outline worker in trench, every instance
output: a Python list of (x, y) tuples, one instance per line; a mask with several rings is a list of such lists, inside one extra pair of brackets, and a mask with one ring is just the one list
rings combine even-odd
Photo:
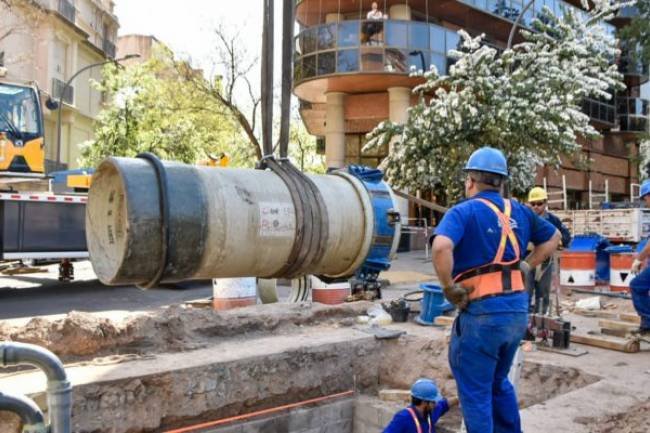
[[(468, 199), (451, 208), (444, 216), (437, 228), (433, 246), (433, 263), (446, 297), (460, 309), (453, 325), (449, 351), (449, 363), (457, 385), (461, 408), (468, 433), (521, 433), (519, 410), (515, 390), (507, 377), (517, 350), (527, 328), (528, 292), (525, 288), (522, 273), (540, 264), (554, 252), (561, 240), (558, 230), (523, 204), (501, 197), (500, 188), (509, 176), (506, 158), (500, 150), (484, 146), (472, 154), (466, 164), (465, 192)], [(530, 241), (535, 247), (525, 261), (521, 260), (523, 249)]]
[[(642, 336), (650, 336), (650, 267), (647, 266), (647, 259), (650, 258), (650, 240), (648, 240), (645, 246), (635, 259), (632, 266), (631, 273), (638, 274), (630, 283), (630, 288), (634, 307), (641, 319), (641, 322), (638, 331)], [(650, 180), (647, 180), (642, 183), (640, 190), (640, 197), (645, 203), (647, 207), (650, 207)]]
[[(550, 291), (554, 269), (553, 262), (553, 258), (550, 257), (541, 264), (532, 269), (524, 276), (526, 279), (526, 285), (529, 291), (529, 312), (545, 315), (549, 313), (550, 299)], [(561, 233), (561, 243), (563, 247), (568, 247), (571, 241), (571, 234), (558, 217), (548, 211), (548, 195), (545, 189), (538, 187), (533, 187), (528, 194), (528, 204), (536, 215), (552, 224)]]
[(447, 399), (443, 397), (434, 381), (430, 379), (423, 378), (418, 380), (411, 386), (411, 405), (395, 414), (389, 425), (384, 429), (383, 433), (436, 433), (435, 425), (442, 416), (448, 412), (449, 408), (458, 404), (458, 398), (454, 397)]

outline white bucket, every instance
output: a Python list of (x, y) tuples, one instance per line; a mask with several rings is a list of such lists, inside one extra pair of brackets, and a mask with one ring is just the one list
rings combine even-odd
[(217, 310), (226, 310), (246, 306), (255, 305), (257, 301), (257, 285), (255, 277), (245, 277), (243, 278), (225, 278), (213, 279), (213, 307)]

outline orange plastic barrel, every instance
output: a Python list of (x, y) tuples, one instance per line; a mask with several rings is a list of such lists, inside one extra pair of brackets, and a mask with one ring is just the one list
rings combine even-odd
[(324, 304), (334, 305), (343, 303), (348, 296), (351, 294), (350, 283), (334, 283), (321, 288), (315, 287), (312, 288), (312, 301)]
[(634, 260), (634, 253), (614, 253), (610, 255), (610, 290), (613, 292), (629, 292), (629, 285), (634, 276), (630, 271)]
[(562, 289), (567, 290), (575, 288), (595, 290), (596, 260), (596, 252), (591, 252), (563, 251), (560, 257), (560, 284)]

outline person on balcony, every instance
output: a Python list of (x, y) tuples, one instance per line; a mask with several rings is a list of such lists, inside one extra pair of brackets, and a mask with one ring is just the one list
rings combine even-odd
[(381, 38), (377, 38), (374, 36), (380, 35), (383, 31), (383, 23), (378, 21), (382, 21), (388, 19), (388, 15), (382, 13), (378, 8), (378, 2), (372, 2), (371, 9), (367, 14), (367, 18), (368, 22), (363, 23), (362, 30), (362, 42), (369, 45), (381, 45)]

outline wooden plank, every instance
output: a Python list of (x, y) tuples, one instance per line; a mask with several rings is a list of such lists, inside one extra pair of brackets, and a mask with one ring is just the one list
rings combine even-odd
[(417, 204), (439, 212), (444, 213), (448, 210), (448, 208), (432, 202), (418, 198), (407, 193), (394, 189), (393, 188), (393, 193), (398, 196), (406, 199)]
[(640, 325), (641, 321), (640, 317), (638, 314), (632, 313), (619, 313), (619, 317), (618, 317), (620, 320)]
[(629, 331), (633, 330), (638, 329), (638, 325), (628, 322), (623, 322), (611, 320), (603, 319), (604, 320), (599, 320), (598, 325), (599, 327), (604, 328), (615, 330), (620, 330)]
[(640, 351), (640, 344), (638, 339), (630, 339), (628, 340), (602, 336), (594, 336), (571, 334), (571, 342), (588, 345), (601, 348), (629, 353), (636, 353)]
[(455, 317), (445, 316), (439, 316), (434, 319), (434, 323), (437, 325), (444, 326), (449, 326), (453, 324)]
[(615, 329), (601, 328), (601, 333), (604, 335), (617, 337), (624, 338), (628, 337), (631, 333), (627, 330), (619, 330)]
[(592, 310), (574, 309), (572, 313), (588, 317), (593, 317), (598, 318), (619, 320), (632, 323), (639, 325), (640, 323), (640, 318), (637, 314), (631, 313), (620, 313), (609, 311), (596, 310)]

